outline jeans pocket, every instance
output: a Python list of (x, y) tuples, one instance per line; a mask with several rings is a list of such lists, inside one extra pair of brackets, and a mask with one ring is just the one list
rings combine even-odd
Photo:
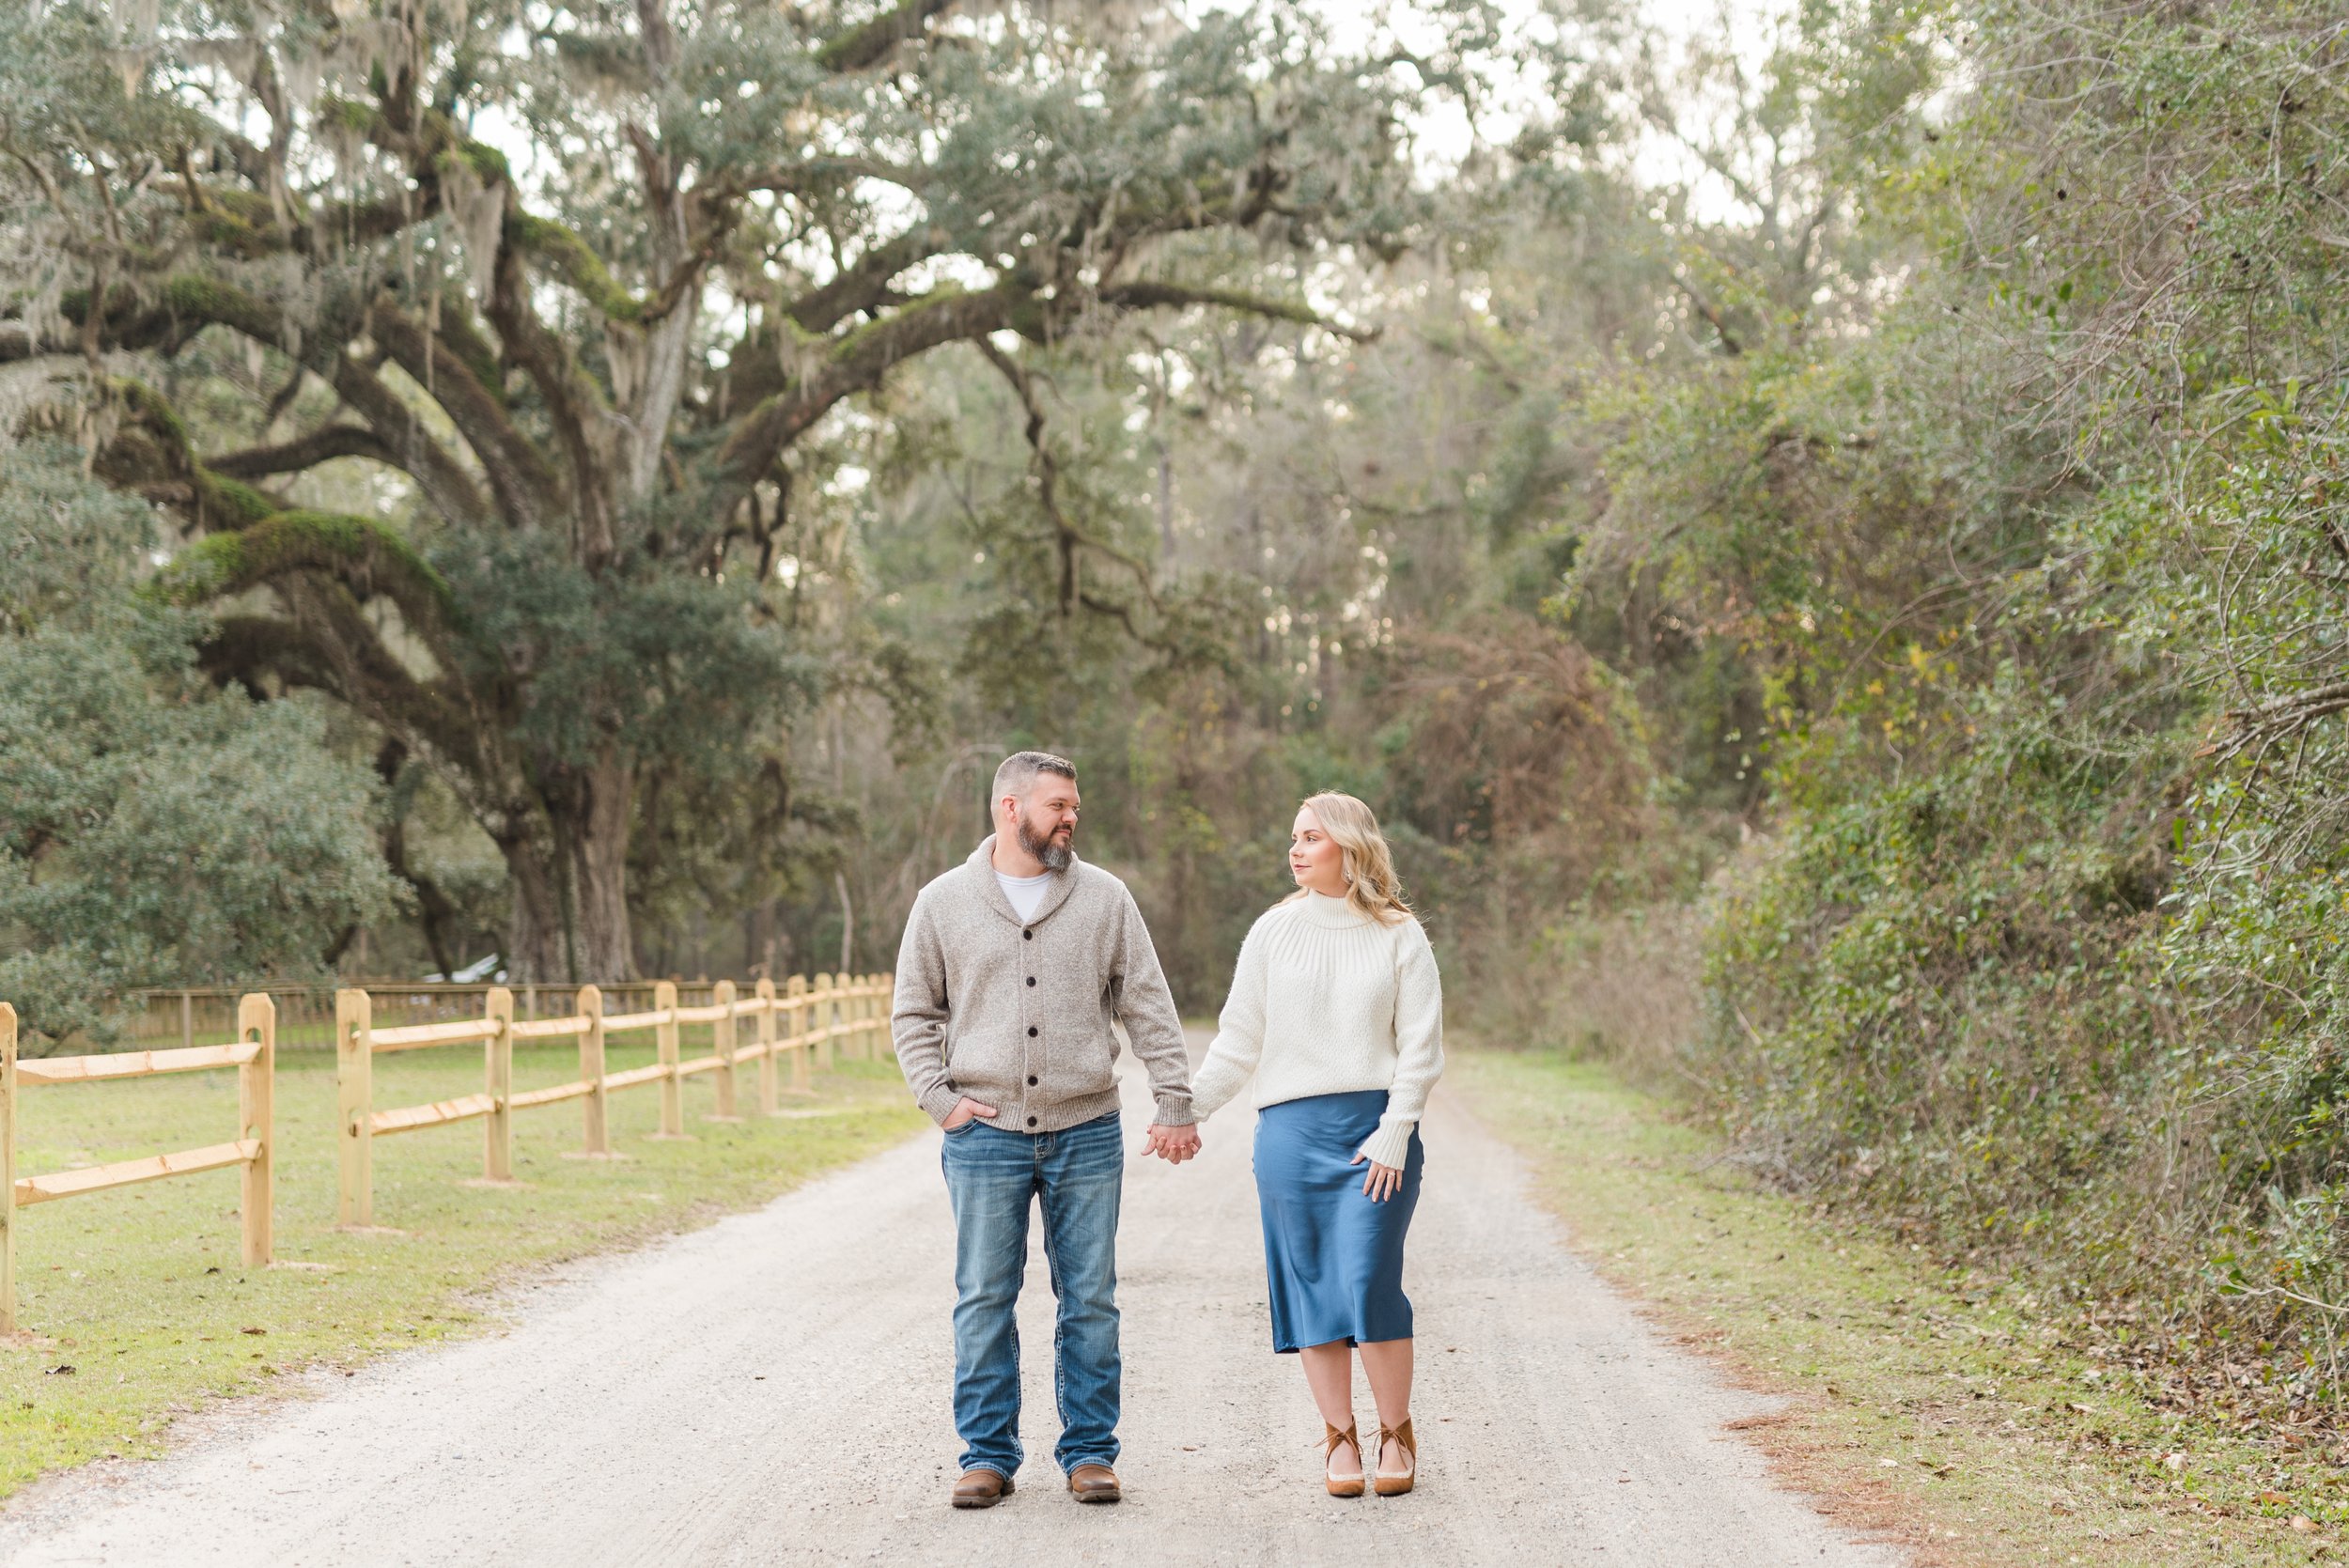
[(979, 1119), (974, 1116), (954, 1126), (942, 1129), (948, 1137), (957, 1137), (968, 1133), (976, 1124)]

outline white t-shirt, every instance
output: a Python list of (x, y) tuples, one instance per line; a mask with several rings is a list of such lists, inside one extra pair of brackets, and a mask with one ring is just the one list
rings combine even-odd
[(995, 875), (1006, 897), (1022, 923), (1031, 921), (1042, 902), (1054, 873), (1049, 871), (1031, 877), (1016, 877), (996, 869)]

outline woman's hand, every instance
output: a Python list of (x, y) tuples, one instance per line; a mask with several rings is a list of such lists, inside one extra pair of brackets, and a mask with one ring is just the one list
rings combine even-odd
[[(1398, 1190), (1404, 1172), (1398, 1168), (1384, 1165), (1374, 1161), (1370, 1162), (1361, 1191), (1374, 1202), (1383, 1202)], [(1359, 1152), (1351, 1163), (1361, 1165), (1368, 1157)]]

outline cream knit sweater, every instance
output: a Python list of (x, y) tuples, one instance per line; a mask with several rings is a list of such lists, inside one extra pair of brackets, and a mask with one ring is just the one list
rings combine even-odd
[(1236, 1095), (1253, 1075), (1256, 1108), (1342, 1091), (1386, 1090), (1390, 1100), (1378, 1126), (1359, 1151), (1379, 1164), (1403, 1167), (1409, 1139), (1443, 1063), (1440, 981), (1431, 945), (1416, 920), (1383, 925), (1358, 914), (1345, 900), (1316, 893), (1276, 906), (1258, 919), (1243, 943), (1217, 1034), (1191, 1084), (1192, 1112), (1200, 1123)]

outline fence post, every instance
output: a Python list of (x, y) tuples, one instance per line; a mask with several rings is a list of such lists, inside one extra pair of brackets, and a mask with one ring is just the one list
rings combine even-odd
[(757, 1030), (759, 1066), (757, 1086), (759, 1113), (765, 1116), (777, 1115), (777, 1071), (774, 1058), (777, 1039), (775, 986), (770, 978), (763, 977), (756, 982), (755, 992), (759, 1004)]
[(337, 1094), (339, 1125), (338, 1154), (338, 1223), (348, 1228), (372, 1225), (371, 1170), (371, 999), (365, 989), (344, 988), (336, 991)]
[(863, 980), (866, 995), (867, 1039), (869, 1056), (874, 1060), (882, 1060), (894, 1054), (888, 1023), (888, 1011), (881, 975), (868, 973)]
[(738, 1112), (735, 1067), (737, 1034), (736, 1019), (732, 1011), (737, 996), (736, 983), (729, 979), (722, 979), (713, 984), (712, 1002), (728, 1010), (713, 1026), (713, 1050), (722, 1063), (715, 1071), (715, 1113), (708, 1119), (714, 1122), (738, 1122), (743, 1119)]
[(603, 998), (599, 986), (588, 985), (579, 987), (575, 1002), (576, 1011), (589, 1021), (579, 1036), (579, 1077), (592, 1087), (583, 1100), (583, 1155), (588, 1157), (606, 1157), (610, 1152), (608, 1129)]
[(662, 1017), (656, 1026), (657, 1060), (668, 1070), (660, 1080), (660, 1124), (658, 1139), (684, 1138), (681, 1110), (681, 1083), (675, 1071), (679, 1059), (678, 1028), (675, 1015), (677, 1005), (677, 985), (666, 979), (654, 984), (653, 1010)]
[(811, 1032), (820, 1032), (820, 1043), (817, 1048), (821, 1053), (817, 1064), (828, 1072), (833, 1068), (835, 1060), (835, 1043), (832, 1032), (836, 1003), (833, 992), (833, 977), (828, 973), (819, 972), (812, 978), (811, 1006), (809, 1016)]
[(485, 996), (485, 1016), (496, 1023), (496, 1032), (485, 1044), (485, 1089), (495, 1104), (485, 1123), (485, 1179), (500, 1183), (512, 1180), (510, 1096), (512, 1093), (512, 1025), (514, 1018), (514, 999), (509, 987), (492, 987)]
[(240, 1065), (241, 1137), (254, 1139), (258, 1145), (254, 1158), (243, 1166), (241, 1203), (241, 1259), (247, 1268), (267, 1265), (273, 1257), (273, 1100), (276, 1010), (273, 1000), (265, 993), (251, 993), (238, 999), (237, 1032), (240, 1041), (257, 1042), (261, 1049), (253, 1061)]
[(13, 1333), (16, 1328), (15, 1238), (14, 1198), (15, 1172), (17, 1015), (12, 1005), (0, 1001), (0, 1333)]
[(795, 1043), (790, 1058), (791, 1071), (790, 1088), (796, 1094), (810, 1093), (812, 1047), (807, 1044), (809, 1009), (805, 1001), (808, 986), (804, 976), (795, 974), (788, 979), (786, 986), (786, 1001), (792, 1020), (790, 1037)]

